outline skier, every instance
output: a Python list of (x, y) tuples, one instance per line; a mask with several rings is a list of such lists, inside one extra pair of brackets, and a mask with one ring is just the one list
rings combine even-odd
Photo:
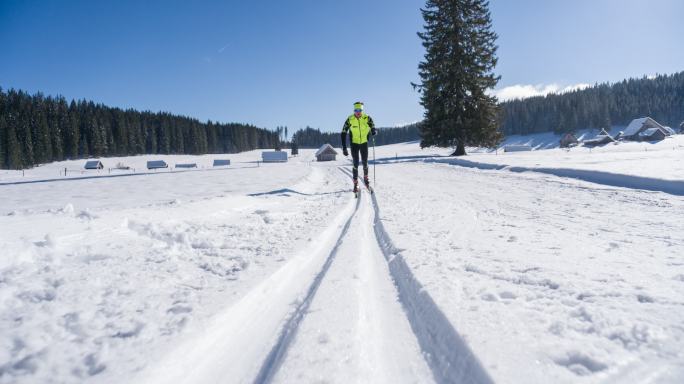
[(347, 118), (343, 126), (341, 134), (341, 138), (344, 156), (348, 156), (346, 137), (348, 132), (350, 137), (350, 145), (353, 161), (353, 175), (354, 193), (358, 193), (358, 177), (359, 155), (361, 156), (364, 174), (364, 184), (370, 189), (368, 174), (368, 139), (370, 135), (376, 135), (377, 131), (372, 118), (363, 112), (364, 106), (363, 102), (354, 102), (354, 113)]

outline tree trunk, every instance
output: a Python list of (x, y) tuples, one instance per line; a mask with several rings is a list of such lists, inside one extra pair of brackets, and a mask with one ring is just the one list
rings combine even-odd
[(465, 147), (463, 141), (459, 140), (456, 147), (455, 151), (450, 155), (452, 156), (465, 156), (466, 154)]

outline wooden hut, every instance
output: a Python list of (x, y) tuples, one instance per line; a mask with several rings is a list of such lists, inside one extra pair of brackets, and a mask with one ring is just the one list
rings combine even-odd
[(324, 144), (319, 148), (315, 154), (317, 161), (335, 161), (336, 159), (337, 151), (329, 144)]
[(213, 165), (214, 167), (221, 166), (229, 166), (230, 164), (230, 160), (228, 159), (214, 159), (213, 161)]
[(592, 147), (600, 145), (604, 145), (616, 141), (605, 129), (602, 129), (600, 133), (592, 139), (582, 141), (585, 147)]
[(287, 162), (288, 160), (287, 152), (283, 151), (265, 151), (263, 152), (262, 153), (262, 161), (266, 163), (277, 162)]
[(159, 169), (168, 168), (168, 164), (165, 161), (161, 160), (155, 160), (153, 161), (147, 161), (147, 168), (150, 169)]
[(621, 139), (628, 140), (640, 141), (641, 139), (640, 133), (653, 128), (657, 128), (662, 130), (665, 136), (669, 136), (669, 132), (660, 124), (653, 119), (649, 117), (644, 117), (642, 118), (634, 119), (621, 134), (620, 137)]
[(85, 169), (94, 170), (99, 170), (104, 168), (104, 167), (102, 162), (98, 160), (90, 160), (92, 161), (87, 161), (84, 166)]
[(506, 145), (504, 148), (504, 152), (519, 152), (532, 151), (532, 149), (530, 145)]

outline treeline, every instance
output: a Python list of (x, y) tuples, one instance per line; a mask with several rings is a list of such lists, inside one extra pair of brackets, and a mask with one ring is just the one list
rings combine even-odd
[(232, 153), (260, 148), (274, 148), (278, 142), (278, 133), (248, 125), (235, 123), (227, 124), (209, 122), (203, 123), (195, 119), (161, 112), (156, 113), (112, 108), (84, 100), (67, 102), (64, 97), (46, 97), (40, 93), (33, 95), (14, 90), (4, 91), (0, 87), (0, 169), (23, 169), (39, 164), (70, 159), (110, 156), (124, 156), (144, 154), (183, 154)]
[(544, 97), (536, 97), (501, 103), (503, 117), (501, 130), (505, 135), (518, 134), (527, 134), (552, 131), (562, 133), (588, 128), (609, 128), (614, 125), (627, 125), (632, 119), (648, 116), (665, 125), (677, 128), (684, 119), (684, 71), (671, 75), (662, 75), (652, 78), (629, 79), (615, 84), (599, 84), (589, 88), (562, 94), (550, 94)]
[[(315, 129), (307, 126), (305, 129), (301, 129), (294, 133), (292, 137), (292, 142), (296, 144), (301, 148), (317, 148), (326, 143), (329, 143), (336, 147), (341, 147), (341, 142), (340, 131), (336, 132), (321, 132), (320, 129)], [(378, 128), (378, 133), (375, 137), (375, 145), (384, 145), (419, 140), (419, 122), (401, 127), (389, 128)]]

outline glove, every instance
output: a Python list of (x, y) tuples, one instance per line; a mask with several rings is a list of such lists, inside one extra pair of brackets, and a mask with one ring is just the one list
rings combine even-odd
[(343, 149), (343, 154), (345, 157), (348, 156), (348, 152), (346, 147), (344, 148)]
[(372, 129), (371, 130), (371, 135), (375, 136), (377, 134), (377, 130), (374, 128)]

